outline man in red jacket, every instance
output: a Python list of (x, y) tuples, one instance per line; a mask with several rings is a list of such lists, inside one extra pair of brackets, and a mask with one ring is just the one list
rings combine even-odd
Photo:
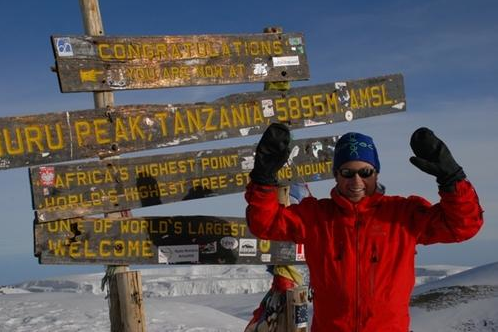
[(413, 133), (410, 144), (415, 156), (409, 159), (419, 169), (436, 177), (439, 187), (440, 203), (432, 204), (422, 197), (415, 196), (405, 197), (384, 195), (383, 187), (376, 181), (380, 170), (380, 163), (375, 145), (370, 137), (359, 133), (347, 133), (340, 138), (335, 147), (333, 169), (337, 185), (331, 190), (331, 197), (327, 199), (306, 198), (299, 203), (286, 207), (278, 203), (276, 174), (288, 159), (290, 136), (288, 128), (281, 124), (272, 124), (264, 133), (256, 149), (255, 163), (245, 197), (248, 203), (246, 214), (249, 227), (252, 233), (263, 239), (290, 241), (304, 244), (306, 259), (310, 275), (310, 282), (314, 290), (312, 332), (369, 332), (407, 332), (409, 328), (409, 302), (414, 283), (414, 264), (415, 248), (417, 244), (449, 243), (464, 241), (474, 236), (483, 224), (482, 212), (477, 195), (462, 169), (455, 161), (446, 145), (427, 128), (420, 128)]

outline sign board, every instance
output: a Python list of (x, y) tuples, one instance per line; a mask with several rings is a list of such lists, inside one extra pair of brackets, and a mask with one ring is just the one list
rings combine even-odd
[(204, 216), (175, 216), (173, 217), (148, 217), (115, 219), (97, 218), (81, 218), (51, 221), (47, 223), (35, 224), (35, 254), (41, 264), (97, 264), (104, 265), (155, 264), (297, 264), (304, 263), (304, 257), (297, 254), (297, 249), (302, 246), (287, 242), (271, 241), (258, 239), (251, 234), (244, 218)]
[(55, 36), (51, 37), (57, 68), (61, 92), (104, 91), (159, 88), (185, 86), (230, 84), (252, 82), (303, 80), (309, 78), (309, 70), (305, 52), (305, 46), (303, 35), (299, 33), (262, 33), (260, 34), (217, 35), (165, 36), (134, 37), (86, 36)]
[(296, 88), (285, 91), (265, 91), (231, 95), (209, 103), (165, 105), (128, 105), (107, 109), (87, 110), (16, 117), (0, 118), (0, 169), (5, 169), (111, 155), (199, 142), (261, 134), (271, 122), (285, 122), (291, 130), (397, 112), (406, 111), (403, 78), (400, 74), (372, 78)]
[[(120, 158), (73, 164), (64, 164), (29, 168), (33, 206), (39, 222), (124, 210), (185, 200), (243, 192), (249, 181), (249, 172), (253, 169), (255, 145), (242, 147), (130, 158)], [(288, 180), (308, 182), (333, 178), (332, 170), (333, 150), (338, 136), (298, 140), (291, 142), (290, 166), (282, 168), (278, 175), (282, 181)]]

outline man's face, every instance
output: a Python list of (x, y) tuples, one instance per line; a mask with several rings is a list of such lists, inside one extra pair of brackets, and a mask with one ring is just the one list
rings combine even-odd
[[(376, 191), (377, 174), (371, 164), (361, 161), (350, 161), (343, 164), (338, 170), (336, 176), (337, 188), (340, 194), (354, 203), (359, 202), (363, 197), (372, 195)], [(361, 177), (359, 174), (368, 175), (369, 171), (373, 171), (369, 177)], [(358, 171), (364, 169), (364, 171), (360, 171), (360, 174), (356, 173)]]

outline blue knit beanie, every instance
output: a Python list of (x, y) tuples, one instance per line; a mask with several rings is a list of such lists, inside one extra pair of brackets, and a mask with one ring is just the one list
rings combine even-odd
[(366, 135), (360, 133), (350, 132), (341, 136), (341, 137), (336, 144), (334, 154), (334, 162), (333, 169), (338, 170), (342, 164), (351, 161), (357, 160), (366, 162), (372, 165), (378, 173), (380, 170), (380, 164), (377, 151), (372, 138)]

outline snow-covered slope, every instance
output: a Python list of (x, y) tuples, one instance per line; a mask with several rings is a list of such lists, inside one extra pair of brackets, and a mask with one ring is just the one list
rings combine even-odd
[[(265, 266), (172, 266), (159, 269), (146, 269), (141, 272), (144, 294), (148, 332), (241, 332), (271, 284), (271, 277), (265, 270)], [(27, 282), (12, 286), (0, 287), (0, 332), (42, 331), (106, 331), (110, 330), (108, 304), (100, 285), (103, 273), (78, 275)], [(434, 332), (475, 331), (479, 332), (498, 331), (498, 263), (471, 269), (463, 267), (441, 266), (426, 266), (417, 268), (417, 281), (420, 285), (415, 289), (411, 311), (413, 331)], [(307, 269), (301, 269), (307, 280)], [(428, 280), (436, 280), (428, 283), (422, 283)]]
[(430, 283), (420, 285), (415, 288), (412, 298), (411, 316), (413, 323), (413, 331), (498, 331), (498, 263), (494, 263), (464, 271)]

